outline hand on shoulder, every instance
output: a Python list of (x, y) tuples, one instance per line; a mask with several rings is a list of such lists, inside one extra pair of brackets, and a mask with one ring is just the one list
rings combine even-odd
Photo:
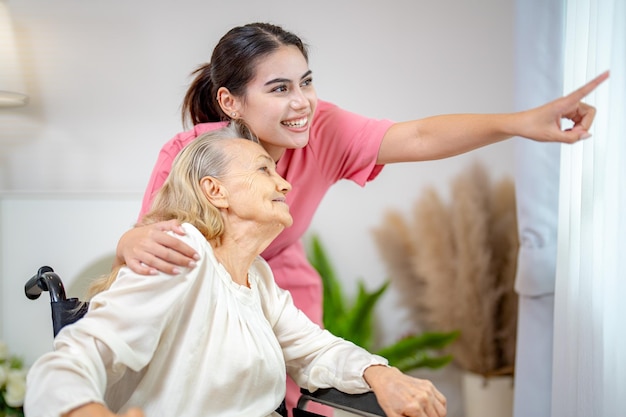
[(174, 220), (169, 220), (148, 225), (135, 227), (124, 234), (118, 243), (116, 254), (116, 265), (125, 264), (137, 274), (146, 275), (154, 275), (160, 271), (169, 274), (176, 274), (180, 272), (179, 267), (189, 267), (193, 268), (198, 257), (196, 251), (184, 242), (166, 232), (173, 232), (182, 236), (186, 234), (179, 222)]

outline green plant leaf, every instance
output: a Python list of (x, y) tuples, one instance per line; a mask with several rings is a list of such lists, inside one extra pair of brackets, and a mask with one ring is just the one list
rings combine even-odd
[(23, 367), (23, 362), (22, 358), (14, 356), (13, 355), (10, 359), (9, 366), (11, 369), (22, 369)]
[[(354, 302), (347, 299), (330, 261), (317, 235), (312, 235), (308, 256), (311, 264), (317, 271), (321, 277), (324, 289), (323, 318), (325, 328), (335, 335), (350, 341), (372, 352), (372, 341), (374, 337), (374, 314), (375, 306), (390, 284), (389, 280), (373, 291), (368, 291), (362, 279), (358, 283), (358, 290)], [(431, 332), (409, 336), (387, 347), (381, 349), (376, 353), (388, 359), (391, 365), (396, 367), (405, 372), (422, 367), (435, 369), (443, 367), (452, 360), (452, 355), (433, 356), (431, 351), (443, 348), (457, 338), (460, 333), (455, 331), (446, 333)]]
[(413, 355), (415, 352), (425, 350), (435, 350), (443, 348), (457, 339), (460, 334), (459, 330), (450, 332), (425, 332), (421, 334), (409, 336), (401, 339), (396, 343), (381, 349), (376, 353), (386, 358), (390, 361)]
[(390, 366), (394, 366), (404, 373), (420, 368), (439, 369), (450, 363), (453, 359), (453, 355), (446, 355), (434, 357), (428, 355), (423, 352), (413, 357), (408, 357), (396, 362), (390, 362)]
[(373, 321), (374, 317), (374, 310), (377, 303), (380, 298), (388, 288), (390, 282), (386, 282), (377, 289), (372, 292), (368, 291), (362, 281), (357, 285), (359, 286), (357, 296), (355, 302), (347, 312), (346, 317), (346, 325), (350, 330), (350, 340), (367, 350), (371, 350), (373, 335), (374, 325)]
[[(323, 311), (324, 317), (332, 318), (333, 321), (342, 319), (345, 313), (345, 306), (346, 304), (341, 286), (336, 276), (332, 265), (325, 252), (317, 235), (313, 235), (311, 241), (310, 250), (308, 255), (310, 264), (317, 270), (322, 279), (323, 287)], [(333, 326), (329, 327), (325, 322), (325, 327), (332, 332)]]

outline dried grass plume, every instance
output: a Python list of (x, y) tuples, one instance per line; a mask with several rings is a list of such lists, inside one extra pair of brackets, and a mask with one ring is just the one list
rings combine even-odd
[(381, 226), (373, 231), (375, 241), (392, 281), (399, 290), (400, 301), (409, 309), (417, 326), (428, 331), (442, 331), (461, 330), (460, 338), (449, 348), (460, 368), (484, 375), (512, 373), (515, 355), (515, 339), (517, 323), (517, 296), (514, 290), (514, 284), (518, 247), (514, 184), (509, 178), (492, 185), (484, 166), (476, 164), (455, 178), (451, 186), (451, 201), (447, 205), (432, 187), (427, 189), (416, 202), (410, 222), (393, 210), (386, 215)]

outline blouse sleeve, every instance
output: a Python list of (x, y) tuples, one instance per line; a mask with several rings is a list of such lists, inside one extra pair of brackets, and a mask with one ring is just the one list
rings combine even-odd
[(122, 268), (114, 284), (107, 290), (97, 295), (91, 300), (88, 313), (79, 321), (62, 329), (54, 341), (54, 351), (45, 354), (34, 363), (28, 374), (25, 408), (28, 416), (59, 416), (81, 405), (91, 402), (103, 403), (106, 388), (121, 378), (127, 369), (138, 372), (149, 363), (157, 347), (160, 337), (171, 318), (181, 306), (193, 275), (184, 272), (176, 276), (162, 274), (147, 276), (137, 275), (127, 268)]
[(281, 289), (271, 280), (266, 289), (267, 293), (264, 297), (264, 309), (271, 323), (284, 355), (288, 374), (295, 380), (298, 385), (312, 391), (322, 388), (328, 388), (333, 387), (347, 393), (361, 393), (369, 391), (370, 387), (363, 378), (363, 374), (366, 368), (372, 365), (388, 365), (387, 360), (377, 355), (372, 354), (350, 342), (335, 336), (311, 321), (303, 312), (296, 308), (289, 292)]

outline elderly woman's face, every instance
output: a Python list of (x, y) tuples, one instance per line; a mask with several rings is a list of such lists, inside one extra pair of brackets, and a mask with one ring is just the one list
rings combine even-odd
[(291, 189), (291, 185), (276, 172), (275, 162), (259, 144), (243, 139), (235, 139), (227, 141), (227, 152), (237, 156), (231, 160), (227, 174), (220, 179), (228, 192), (229, 210), (229, 215), (235, 215), (238, 219), (263, 224), (277, 224), (283, 228), (291, 226), (293, 222), (286, 200), (286, 193)]

